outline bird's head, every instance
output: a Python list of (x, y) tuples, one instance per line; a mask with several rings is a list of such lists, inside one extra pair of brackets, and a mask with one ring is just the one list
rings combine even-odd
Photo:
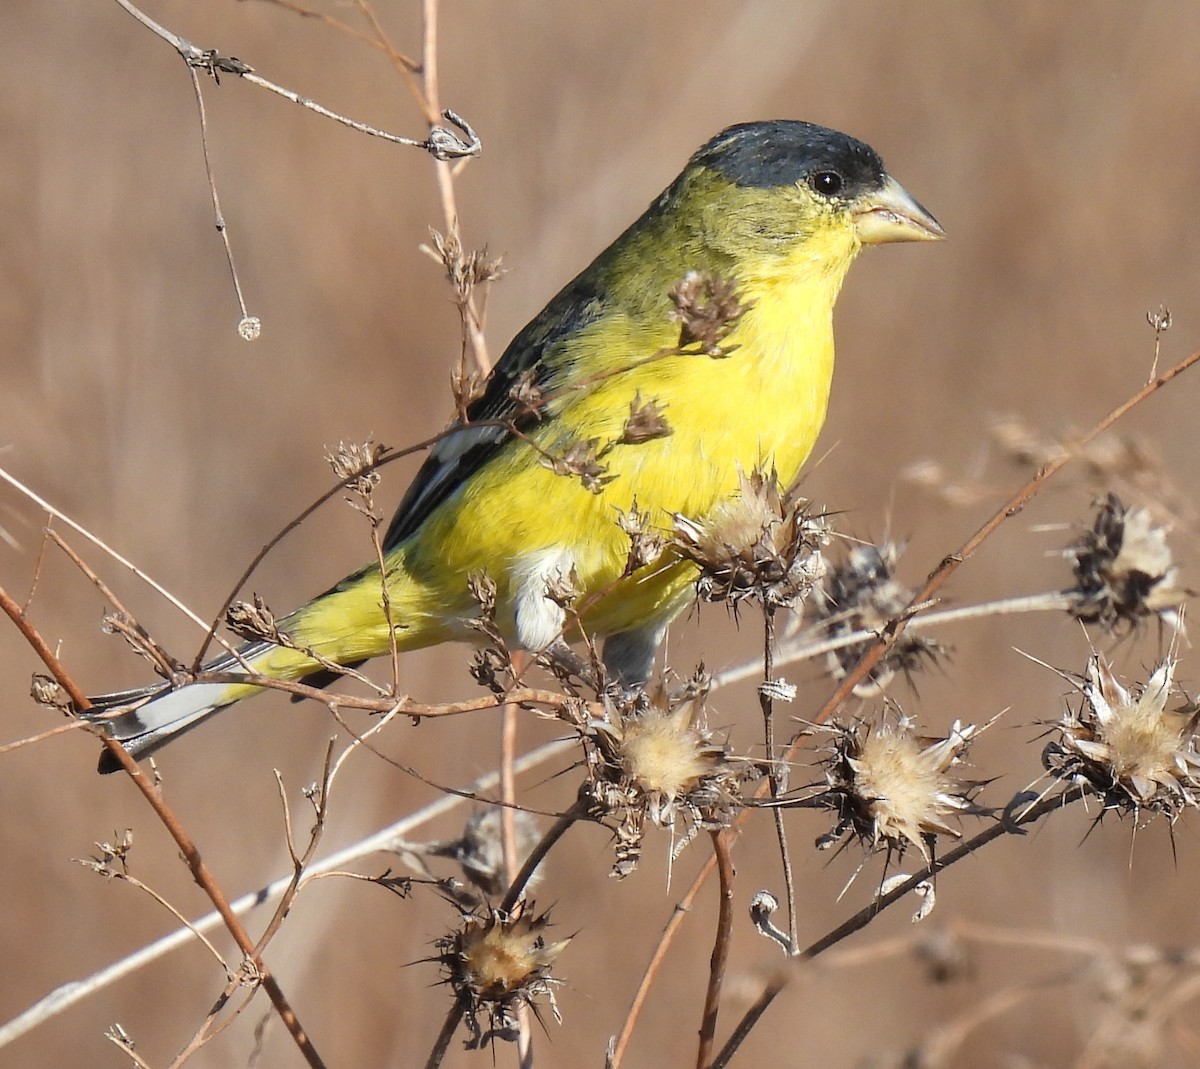
[(836, 279), (835, 287), (862, 245), (888, 242), (934, 240), (944, 237), (943, 228), (886, 170), (879, 155), (866, 144), (840, 132), (803, 122), (780, 120), (737, 124), (723, 131), (698, 150), (660, 205), (686, 219), (696, 241), (730, 258), (739, 278), (818, 273)]

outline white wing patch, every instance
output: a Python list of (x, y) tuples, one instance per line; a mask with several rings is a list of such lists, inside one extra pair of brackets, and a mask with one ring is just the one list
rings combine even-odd
[(549, 549), (532, 554), (522, 559), (512, 573), (515, 595), (515, 622), (518, 641), (524, 649), (535, 652), (542, 651), (562, 635), (566, 611), (547, 596), (547, 583), (559, 584), (568, 580), (575, 562), (574, 554), (564, 549)]

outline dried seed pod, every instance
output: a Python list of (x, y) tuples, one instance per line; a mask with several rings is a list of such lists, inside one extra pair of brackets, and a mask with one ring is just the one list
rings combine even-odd
[[(822, 580), (820, 597), (813, 600), (814, 610), (831, 637), (865, 631), (879, 634), (894, 619), (904, 613), (914, 597), (913, 591), (895, 579), (894, 573), (902, 548), (889, 541), (878, 545), (866, 544), (854, 546), (844, 562), (829, 569)], [(883, 692), (898, 671), (907, 676), (946, 654), (948, 648), (930, 638), (906, 629), (865, 680), (854, 689), (859, 697), (875, 696)], [(828, 670), (835, 680), (841, 680), (854, 668), (866, 647), (866, 641), (842, 647), (827, 655)]]
[(562, 982), (550, 975), (554, 963), (570, 941), (570, 937), (551, 943), (543, 935), (550, 924), (548, 911), (535, 915), (533, 904), (521, 902), (509, 912), (489, 909), (482, 913), (463, 914), (461, 927), (437, 940), (438, 958), (446, 972), (445, 983), (449, 984), (465, 1008), (464, 1019), (471, 1033), (471, 1049), (498, 1040), (514, 1040), (517, 1035), (516, 1010), (524, 1004), (540, 1017), (538, 998), (545, 998), (556, 1021), (560, 1019), (552, 988)]
[(639, 861), (645, 822), (675, 828), (677, 816), (683, 819), (681, 849), (699, 830), (727, 826), (737, 809), (745, 783), (762, 775), (761, 764), (735, 755), (706, 728), (704, 721), (705, 681), (697, 677), (679, 694), (668, 697), (661, 689), (651, 694), (639, 691), (618, 696), (606, 695), (606, 716), (579, 725), (586, 746), (589, 781), (587, 787), (594, 815), (615, 825), (617, 860), (612, 873), (620, 878), (632, 872)]
[(937, 835), (961, 836), (956, 820), (964, 814), (979, 815), (988, 812), (973, 801), (986, 781), (958, 779), (950, 770), (964, 760), (970, 744), (982, 729), (956, 720), (945, 737), (919, 737), (911, 720), (902, 716), (872, 724), (861, 722), (848, 726), (833, 725), (834, 738), (825, 764), (827, 787), (812, 800), (835, 810), (839, 820), (833, 831), (818, 840), (818, 847), (826, 848), (848, 836), (858, 839), (869, 852), (882, 849), (899, 856), (911, 845), (929, 862)]
[(1068, 708), (1055, 726), (1059, 735), (1043, 751), (1043, 765), (1055, 777), (1088, 785), (1103, 801), (1105, 809), (1137, 815), (1144, 810), (1160, 812), (1174, 821), (1185, 808), (1200, 806), (1200, 755), (1196, 748), (1195, 732), (1200, 715), (1200, 706), (1191, 701), (1168, 709), (1176, 661), (1165, 659), (1142, 686), (1123, 688), (1102, 656), (1092, 655), (1079, 688), (1083, 699), (1077, 709)]
[(776, 474), (756, 470), (747, 475), (739, 472), (739, 494), (717, 506), (704, 520), (695, 520), (676, 514), (673, 547), (680, 556), (699, 565), (701, 573), (696, 585), (699, 598), (709, 601), (726, 601), (735, 606), (748, 597), (770, 607), (796, 606), (808, 596), (824, 573), (825, 563), (821, 551), (832, 536), (828, 519), (811, 511), (811, 504), (794, 490), (782, 492)]
[(1116, 494), (1109, 493), (1102, 501), (1090, 529), (1063, 552), (1072, 563), (1076, 583), (1069, 592), (1073, 600), (1071, 614), (1088, 623), (1097, 623), (1111, 632), (1123, 624), (1132, 625), (1149, 616), (1157, 616), (1178, 623), (1178, 611), (1191, 592), (1177, 585), (1178, 571), (1166, 540), (1168, 528), (1155, 524), (1148, 510), (1127, 508)]

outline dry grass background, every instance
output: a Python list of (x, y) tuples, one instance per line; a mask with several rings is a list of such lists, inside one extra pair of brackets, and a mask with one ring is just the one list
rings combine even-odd
[[(915, 581), (967, 535), (1020, 475), (988, 440), (989, 419), (1012, 412), (1050, 435), (1087, 424), (1146, 379), (1154, 343), (1143, 314), (1165, 300), (1175, 316), (1164, 352), (1180, 357), (1200, 339), (1198, 6), (1191, 4), (759, 3), (530, 4), (463, 1), (443, 5), (442, 97), (480, 130), (485, 152), (458, 181), (465, 241), (503, 254), (509, 271), (488, 302), (493, 352), (663, 187), (693, 148), (729, 121), (799, 116), (867, 139), (951, 233), (945, 245), (873, 251), (853, 271), (838, 310), (839, 370), (811, 495), (845, 512), (843, 529), (911, 539), (904, 568)], [(321, 450), (343, 437), (405, 444), (439, 429), (449, 411), (448, 370), (457, 352), (457, 318), (438, 268), (415, 250), (440, 218), (427, 157), (349, 132), (231, 78), (206, 93), (223, 204), (261, 340), (243, 343), (204, 182), (192, 93), (178, 57), (111, 3), (9, 0), (0, 9), (0, 333), (0, 462), (162, 580), (202, 614), (215, 611), (245, 562), (274, 531), (331, 483)], [(135, 870), (192, 916), (208, 907), (129, 783), (92, 774), (96, 743), (79, 734), (2, 757), (0, 1020), (170, 928), (170, 918), (138, 894), (70, 863), (125, 827), (136, 829)], [(814, 969), (784, 994), (742, 1052), (742, 1065), (878, 1065), (1009, 985), (1064, 980), (976, 1031), (950, 1065), (1069, 1065), (1102, 1023), (1104, 1010), (1077, 959), (1021, 949), (982, 953), (967, 979), (935, 988), (909, 956)], [(1082, 810), (1050, 821), (1029, 839), (1003, 841), (945, 875), (932, 925), (963, 919), (1097, 939), (1194, 946), (1200, 845), (1193, 819), (1168, 832), (1109, 823), (1087, 838)], [(451, 913), (398, 901), (369, 886), (323, 882), (304, 894), (268, 957), (330, 1066), (415, 1065), (428, 1049), (445, 1005), (422, 958)], [(608, 880), (604, 835), (584, 828), (553, 855), (544, 891), (562, 933), (580, 931), (561, 961), (563, 1025), (536, 1039), (540, 1066), (599, 1066), (656, 934), (707, 847), (691, 847), (665, 891), (666, 836), (652, 837), (644, 867), (622, 884)], [(267, 697), (203, 729), (161, 756), (171, 799), (229, 892), (249, 890), (287, 867), (271, 768), (294, 788), (315, 778), (331, 724), (324, 710)], [(1012, 710), (974, 752), (996, 802), (1038, 775), (1037, 722), (1060, 711), (1062, 683), (1012, 652), (1013, 645), (1079, 671), (1088, 650), (1077, 625), (1059, 617), (978, 622), (955, 631), (955, 659), (897, 698), (932, 727)], [(340, 111), (416, 137), (424, 134), (410, 99), (386, 61), (344, 37), (260, 3), (172, 1), (149, 9), (162, 23)], [(119, 1019), (152, 1064), (163, 1065), (199, 1022), (221, 982), (205, 954), (189, 949), (157, 964), (0, 1052), (0, 1066), (124, 1065), (100, 1033)], [(1008, 526), (951, 587), (954, 602), (1061, 585), (1066, 568), (1051, 552), (1071, 537), (1037, 525), (1083, 518), (1095, 487), (1075, 470)], [(33, 607), (34, 618), (92, 692), (144, 678), (143, 666), (98, 629), (102, 600), (61, 558), (49, 555)], [(661, 977), (627, 1065), (690, 1065), (713, 929), (710, 888)], [(351, 510), (333, 506), (283, 545), (252, 585), (283, 610), (366, 559), (368, 536)], [(1196, 586), (1194, 382), (1184, 378), (1122, 425), (1160, 456), (1178, 491), (1176, 548)], [(495, 763), (494, 717), (392, 728), (386, 746), (437, 782), (463, 783)], [(432, 798), (435, 793), (380, 761), (357, 758), (324, 841), (338, 847)], [(869, 897), (872, 874), (834, 902), (855, 861), (807, 851), (824, 818), (789, 816), (799, 858), (804, 936), (818, 936)], [(758, 644), (712, 608), (679, 628), (675, 664), (739, 662)], [(0, 523), (20, 545), (0, 547), (0, 583), (20, 595), (32, 574), (43, 517), (18, 495), (0, 488)], [(26, 696), (34, 658), (10, 629), (0, 628), (5, 740), (51, 725)], [(459, 648), (404, 658), (404, 685), (429, 700), (474, 694)], [(197, 636), (142, 588), (106, 565), (107, 576), (170, 648), (185, 656)], [(981, 484), (979, 501), (955, 506), (899, 478), (903, 467), (925, 457)], [(760, 826), (737, 853), (739, 894), (779, 882), (769, 834)], [(752, 690), (718, 694), (713, 719), (747, 747), (759, 732)], [(197, 1067), (245, 1064), (259, 1003), (238, 1025), (191, 1061)], [(379, 0), (376, 7), (398, 45), (416, 51), (420, 28), (415, 2)], [(739, 915), (734, 972), (745, 977), (775, 960)], [(299, 1065), (296, 1051), (272, 1022), (261, 1065)], [(1120, 646), (1117, 667), (1136, 676), (1156, 657), (1151, 641)], [(902, 909), (857, 938), (856, 948), (911, 932)], [(1197, 1048), (1167, 1034), (1161, 1065), (1200, 1064)], [(569, 785), (527, 783), (527, 799), (549, 809), (561, 804)], [(802, 669), (801, 713), (830, 689), (813, 669)], [(1200, 659), (1186, 650), (1179, 678), (1196, 690)], [(447, 1065), (489, 1065), (491, 1054), (453, 1051)], [(406, 476), (391, 466), (382, 494), (395, 501)], [(551, 733), (531, 724), (525, 746)]]

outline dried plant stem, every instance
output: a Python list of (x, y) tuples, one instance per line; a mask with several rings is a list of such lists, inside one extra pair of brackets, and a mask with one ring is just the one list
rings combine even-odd
[(206, 629), (208, 624), (164, 587), (142, 570), (69, 516), (52, 505), (4, 469), (0, 467), (0, 479), (7, 483), (49, 515), (70, 527), (123, 567), (129, 570), (162, 597), (201, 628)]
[(215, 74), (224, 73), (233, 75), (283, 97), (304, 108), (362, 133), (394, 143), (424, 149), (439, 159), (455, 159), (479, 154), (481, 147), (479, 140), (466, 122), (447, 111), (442, 115), (462, 131), (465, 139), (436, 126), (428, 139), (416, 139), (394, 134), (336, 113), (297, 93), (278, 85), (255, 73), (249, 65), (211, 50), (202, 49), (156, 22), (127, 0), (115, 0), (118, 4), (154, 34), (174, 48), (191, 68)]
[(619, 1069), (653, 982), (659, 971), (669, 948), (705, 883), (717, 866), (715, 852), (704, 864), (683, 896), (676, 904), (658, 940), (624, 1019), (621, 1030), (611, 1046), (611, 1051), (606, 1061), (606, 1069)]
[[(238, 946), (255, 969), (260, 983), (308, 1064), (315, 1069), (323, 1069), (324, 1064), (277, 981), (257, 955), (253, 943), (203, 859), (192, 839), (152, 782), (122, 746), (101, 732), (97, 732), (109, 752), (115, 756), (156, 814), (178, 846), (195, 880), (210, 899)], [(23, 615), (19, 605), (0, 587), (0, 608), (13, 622), (79, 710), (91, 709), (90, 702), (36, 630)]]
[[(64, 984), (0, 1027), (0, 1049), (76, 1004), (192, 940), (191, 930), (208, 931), (221, 925), (221, 915), (213, 911), (192, 923), (188, 929), (179, 929), (84, 979)], [(443, 795), (434, 802), (309, 867), (307, 875), (308, 880), (339, 870), (369, 854), (402, 848), (404, 837), (416, 828), (445, 814), (496, 785), (499, 774), (492, 772), (478, 779), (465, 789)], [(236, 899), (230, 906), (240, 916), (284, 893), (291, 883), (290, 875)], [(515, 771), (520, 774), (572, 749), (575, 740), (561, 740), (544, 745), (516, 761)], [(68, 725), (73, 729), (86, 729), (81, 721)]]
[[(778, 798), (781, 792), (775, 745), (773, 695), (771, 687), (774, 682), (774, 624), (775, 608), (764, 605), (763, 670), (763, 683), (759, 689), (759, 698), (764, 720), (765, 756), (769, 768), (768, 786), (771, 798)], [(794, 879), (782, 810), (774, 809), (773, 817), (785, 885), (788, 919), (789, 952), (793, 954), (799, 951), (796, 911), (796, 901)]]
[[(423, 31), (422, 54), (422, 80), (427, 114), (437, 115), (440, 111), (440, 88), (438, 62), (438, 26), (439, 0), (422, 0)], [(481, 375), (487, 375), (493, 366), (481, 326), (482, 319), (473, 294), (468, 292), (463, 310), (463, 324), (470, 340), (472, 356), (476, 371)], [(462, 244), (454, 183), (454, 173), (449, 162), (436, 162), (435, 169), (444, 222), (448, 233)]]
[[(511, 887), (515, 884), (519, 864), (516, 833), (516, 788), (513, 768), (516, 751), (519, 708), (509, 702), (501, 708), (501, 739), (499, 769), (500, 777), (499, 790), (502, 804), (501, 813), (501, 827), (503, 874), (505, 883)], [(523, 1002), (517, 1006), (517, 1037), (518, 1063), (522, 1067), (532, 1063), (532, 1047), (528, 1007)], [(523, 669), (520, 661), (528, 658), (525, 653), (514, 655), (514, 668), (518, 674)]]
[(465, 996), (461, 995), (455, 999), (450, 1009), (425, 1063), (425, 1069), (438, 1069), (448, 1050), (451, 1041), (467, 1009), (467, 1001)]
[[(152, 657), (160, 673), (166, 678), (170, 678), (176, 667), (170, 657), (137, 622), (133, 615), (116, 595), (98, 575), (55, 530), (47, 527), (47, 536), (88, 579), (103, 596), (135, 631), (138, 648)], [(125, 633), (123, 624), (121, 633)]]
[(572, 825), (586, 816), (588, 807), (586, 801), (580, 797), (561, 815), (533, 849), (514, 878), (498, 908), (500, 912), (508, 913), (514, 909), (523, 897), (526, 886), (538, 867), (552, 848)]
[[(1070, 786), (1054, 794), (1040, 798), (1022, 807), (1014, 800), (1003, 818), (931, 863), (885, 894), (879, 896), (866, 907), (802, 951), (794, 960), (801, 962), (810, 960), (866, 926), (882, 911), (895, 903), (922, 883), (996, 839), (1008, 834), (1023, 834), (1021, 829), (1047, 815), (1085, 797), (1086, 791), (1081, 787)], [(710, 1069), (724, 1069), (768, 1007), (789, 982), (793, 969), (779, 971), (767, 982), (759, 996), (745, 1013), (718, 1056), (712, 1063)]]
[(333, 702), (337, 707), (381, 713), (398, 712), (406, 716), (425, 718), (461, 715), (465, 713), (497, 708), (506, 703), (546, 705), (551, 708), (561, 708), (566, 700), (562, 694), (556, 691), (524, 687), (499, 696), (491, 694), (458, 702), (433, 704), (416, 702), (408, 698), (396, 698), (386, 695), (372, 698), (339, 693), (335, 699), (320, 689), (300, 683), (252, 673), (216, 672), (199, 672), (192, 682), (230, 683), (243, 684), (305, 697), (326, 704)]
[[(261, 953), (275, 936), (292, 907), (301, 886), (307, 867), (313, 859), (326, 823), (328, 812), (328, 795), (332, 777), (333, 745), (332, 739), (325, 753), (321, 783), (316, 797), (314, 819), (307, 846), (302, 856), (296, 849), (294, 827), (281, 774), (276, 769), (275, 774), (283, 812), (285, 837), (289, 855), (293, 866), (292, 874), (271, 919), (264, 929), (256, 946), (256, 952)], [(358, 747), (359, 741), (355, 740), (350, 748)]]
[(233, 285), (241, 314), (241, 324), (239, 330), (247, 341), (257, 336), (257, 321), (252, 321), (247, 309), (228, 232), (228, 227), (222, 212), (212, 161), (209, 143), (206, 111), (198, 73), (195, 65), (189, 63), (188, 70), (193, 89), (198, 111), (203, 159), (213, 207), (216, 228), (221, 237)]
[[(888, 624), (812, 719), (817, 724), (828, 719), (866, 678), (892, 648), (909, 623), (913, 608), (929, 602), (957, 571), (1004, 522), (1021, 511), (1046, 483), (1081, 452), (1082, 448), (1107, 431), (1131, 410), (1200, 360), (1199, 349), (1148, 383), (1111, 411), (1083, 434), (1069, 443), (1060, 454), (1047, 462), (1010, 497), (957, 551), (946, 556), (930, 574), (924, 584), (912, 598), (908, 607)], [(800, 746), (797, 738), (786, 752), (790, 755)]]
[(710, 961), (710, 969), (697, 1055), (697, 1069), (705, 1069), (711, 1056), (718, 1018), (720, 999), (732, 938), (733, 914), (733, 882), (734, 874), (728, 834), (722, 829), (711, 832), (719, 881), (719, 907), (714, 946)]
[[(369, 34), (355, 28), (349, 24), (324, 13), (307, 8), (290, 0), (264, 0), (301, 17), (316, 20), (388, 55), (390, 59), (401, 64), (403, 69), (410, 74), (420, 68), (415, 61), (391, 48), (386, 42), (380, 40), (378, 36)], [(359, 3), (360, 10), (366, 5)]]
[[(1074, 603), (1067, 592), (1053, 591), (1038, 594), (1024, 595), (947, 609), (923, 611), (909, 619), (907, 630), (922, 631), (963, 620), (1035, 612), (1063, 612)], [(879, 638), (879, 631), (862, 630), (829, 638), (821, 638), (828, 627), (823, 623), (801, 631), (785, 641), (775, 652), (774, 664), (778, 667), (805, 661)], [(760, 675), (761, 662), (756, 658), (714, 674), (711, 685), (714, 689), (730, 685)]]
[(31, 745), (39, 743), (47, 739), (61, 734), (83, 730), (88, 731), (87, 726), (81, 721), (73, 720), (66, 723), (32, 736), (9, 743), (0, 746), (0, 755)]

